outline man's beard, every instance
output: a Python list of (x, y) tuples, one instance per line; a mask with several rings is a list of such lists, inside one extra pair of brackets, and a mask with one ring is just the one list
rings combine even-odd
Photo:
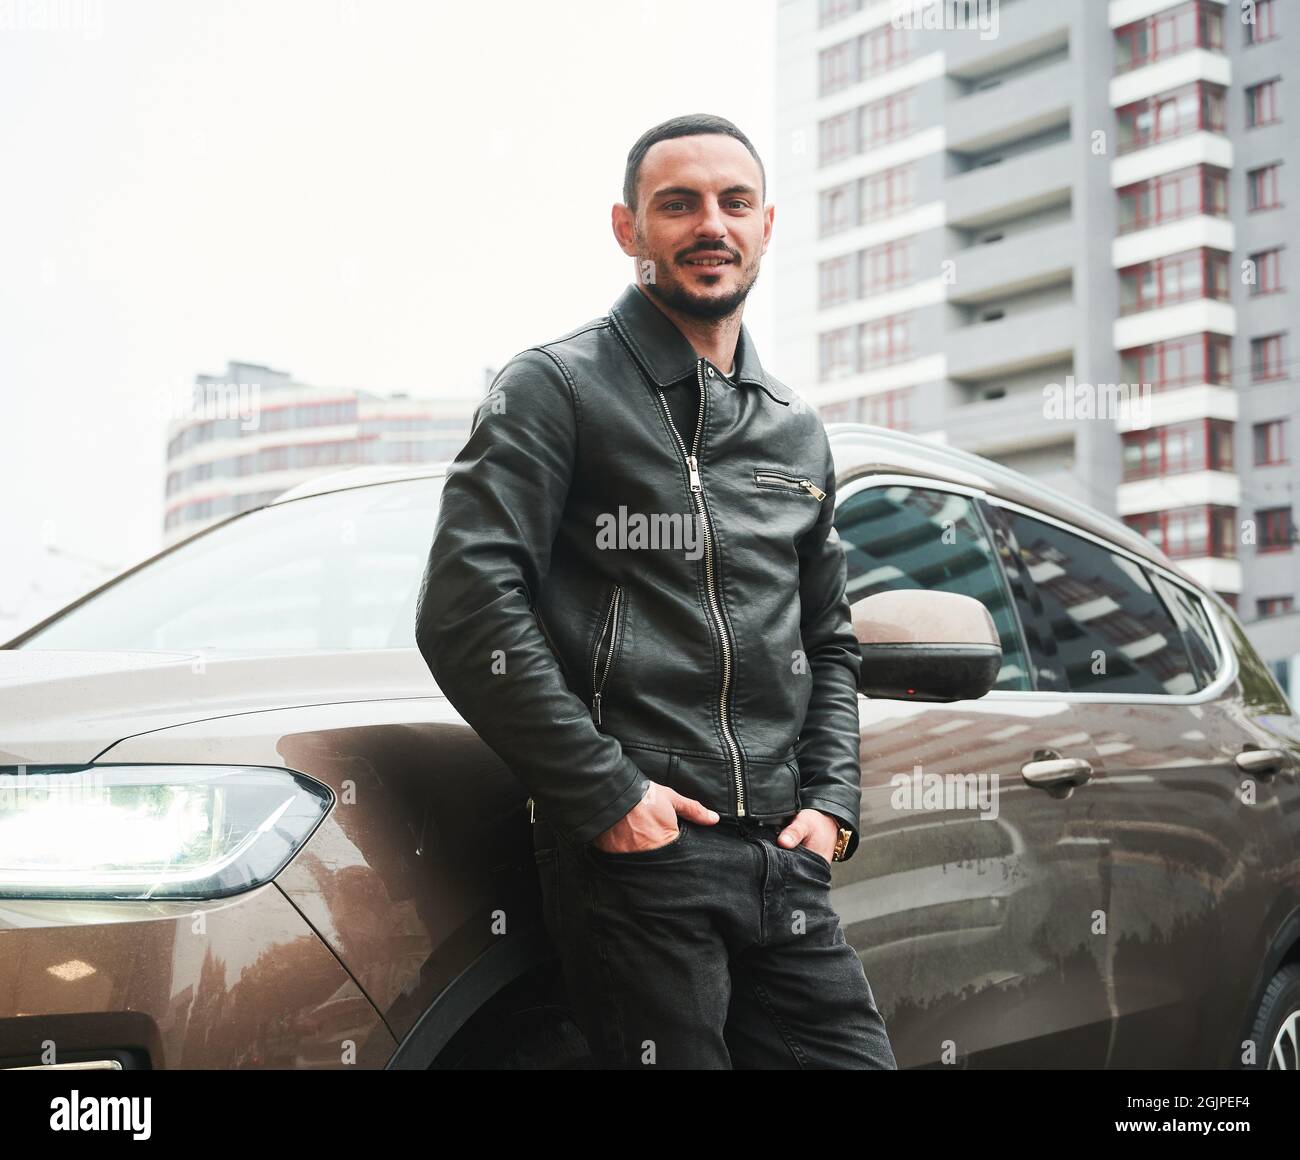
[[(736, 289), (722, 296), (704, 298), (694, 294), (670, 271), (670, 279), (666, 285), (657, 279), (643, 281), (644, 288), (665, 305), (685, 315), (702, 320), (714, 321), (729, 317), (741, 308), (758, 276), (758, 268), (755, 264), (747, 280), (743, 280)], [(643, 255), (639, 259), (642, 270), (648, 263), (655, 271), (667, 269), (667, 264)]]

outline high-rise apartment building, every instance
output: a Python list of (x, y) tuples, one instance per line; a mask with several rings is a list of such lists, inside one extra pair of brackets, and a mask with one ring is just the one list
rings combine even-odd
[(426, 463), (452, 459), (468, 436), (476, 397), (412, 398), (405, 394), (382, 396), (362, 389), (314, 387), (294, 382), (288, 373), (253, 364), (229, 362), (224, 376), (196, 375), (192, 408), (168, 425), (164, 544), (171, 544), (224, 517), (259, 506), (308, 478), (351, 465)]
[(825, 418), (898, 427), (998, 459), (1129, 522), (1238, 609), (1255, 643), (1290, 688), (1299, 690), (1300, 626), (1294, 499), (1300, 480), (1300, 394), (1294, 354), (1300, 266), (1300, 107), (1286, 61), (1300, 49), (1300, 3), (1288, 0), (780, 0), (775, 199), (778, 204), (776, 363)]

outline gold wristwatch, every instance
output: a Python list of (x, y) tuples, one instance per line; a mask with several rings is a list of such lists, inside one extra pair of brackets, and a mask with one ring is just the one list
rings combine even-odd
[(833, 852), (832, 861), (842, 861), (852, 838), (852, 830), (842, 824), (838, 818), (832, 818), (837, 822), (838, 830), (837, 840)]

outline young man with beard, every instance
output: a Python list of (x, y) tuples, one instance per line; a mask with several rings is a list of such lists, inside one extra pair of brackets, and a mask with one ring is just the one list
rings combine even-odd
[[(763, 367), (741, 314), (773, 232), (762, 163), (745, 134), (723, 118), (692, 114), (648, 130), (631, 149), (611, 227), (636, 276), (607, 314), (512, 357), (480, 406), (468, 441), (449, 470), (417, 608), (417, 641), (436, 681), (464, 718), (528, 787), (545, 916), (575, 1012), (599, 1065), (614, 1068), (895, 1068), (894, 1055), (861, 964), (830, 903), (831, 865), (857, 849), (860, 790), (857, 684), (861, 662), (845, 592), (846, 561), (834, 524), (835, 476), (828, 439), (817, 414)], [(628, 512), (692, 519), (704, 551), (597, 540), (597, 530), (625, 506)]]

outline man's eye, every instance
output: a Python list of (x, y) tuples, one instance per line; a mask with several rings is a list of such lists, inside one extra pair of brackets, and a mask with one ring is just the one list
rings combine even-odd
[(676, 206), (683, 206), (686, 204), (681, 201), (673, 201), (675, 202), (668, 203), (663, 207), (667, 210), (671, 210)]

